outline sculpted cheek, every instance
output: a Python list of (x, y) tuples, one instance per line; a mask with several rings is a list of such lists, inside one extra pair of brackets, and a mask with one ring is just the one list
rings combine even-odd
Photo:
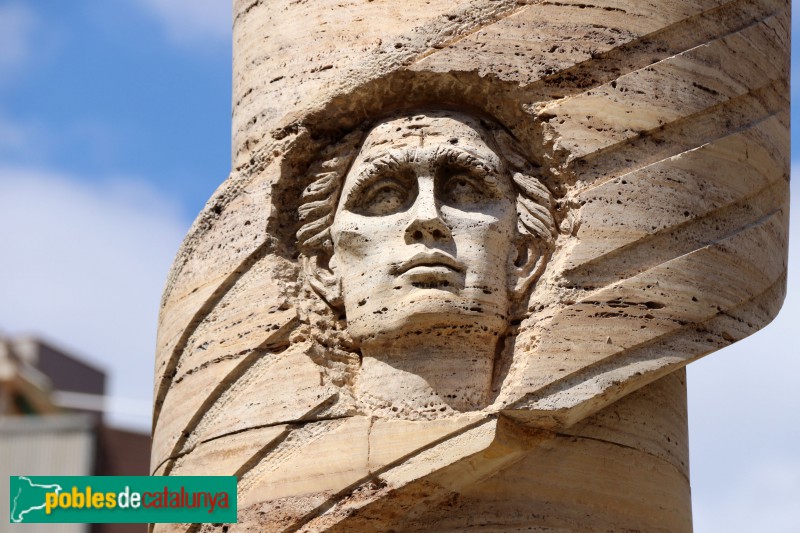
[(358, 258), (362, 258), (373, 253), (380, 248), (380, 244), (376, 229), (373, 225), (356, 220), (357, 221), (344, 221), (334, 226), (332, 235), (337, 248), (341, 254)]
[(345, 230), (337, 231), (334, 235), (334, 240), (338, 255), (342, 257), (351, 257), (362, 258), (368, 254), (370, 248), (373, 244), (373, 239), (360, 231), (343, 229)]
[(395, 225), (389, 222), (379, 223), (365, 217), (354, 217), (342, 216), (343, 221), (338, 220), (332, 230), (332, 234), (338, 253), (358, 259), (379, 253), (381, 248), (389, 237), (387, 230)]

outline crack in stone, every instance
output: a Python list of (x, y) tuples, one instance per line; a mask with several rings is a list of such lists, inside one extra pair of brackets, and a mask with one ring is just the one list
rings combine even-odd
[[(504, 410), (509, 411), (530, 411), (533, 402), (540, 401), (550, 396), (555, 396), (580, 383), (601, 375), (616, 367), (623, 367), (642, 358), (638, 353), (652, 348), (660, 344), (664, 345), (686, 337), (687, 330), (706, 335), (714, 335), (723, 340), (726, 346), (732, 342), (723, 335), (714, 333), (707, 327), (722, 317), (741, 309), (761, 305), (765, 299), (771, 301), (775, 298), (768, 294), (785, 284), (787, 276), (785, 272), (757, 294), (747, 300), (727, 309), (721, 309), (706, 320), (684, 324), (677, 329), (639, 344), (613, 356), (591, 364), (549, 385), (529, 394), (519, 401)], [(642, 382), (629, 389), (625, 395), (641, 388), (705, 355), (706, 351), (688, 355), (681, 360), (655, 369), (642, 375)], [(594, 408), (584, 410), (577, 419), (568, 421), (561, 417), (557, 417), (554, 412), (550, 415), (552, 424), (570, 426), (592, 415), (607, 406), (610, 402), (596, 404)], [(571, 412), (579, 412), (580, 406), (588, 404), (589, 400), (583, 400), (570, 407)], [(524, 418), (507, 412), (506, 415), (525, 423)]]
[(525, 11), (538, 2), (532, 2), (512, 9), (508, 12), (499, 14), (499, 16), (492, 17), (485, 21), (479, 21), (478, 25), (468, 30), (456, 37), (448, 41), (443, 41), (433, 46), (428, 50), (418, 55), (407, 63), (407, 67), (420, 62), (444, 48), (450, 47), (482, 30), (487, 27)]
[[(762, 8), (753, 14), (753, 0), (733, 0), (722, 5), (683, 19), (649, 34), (644, 35), (575, 65), (548, 76), (532, 84), (545, 86), (563, 93), (564, 89), (575, 93), (558, 96), (565, 100), (630, 74), (743, 31), (776, 16), (786, 10), (776, 6), (773, 0), (754, 2)], [(588, 76), (594, 83), (584, 84), (570, 84), (569, 79), (583, 79)], [(702, 31), (702, 24), (709, 24), (712, 29)]]
[[(623, 175), (649, 166), (700, 147), (717, 139), (743, 131), (782, 112), (783, 102), (773, 100), (781, 100), (780, 89), (786, 82), (778, 79), (737, 97), (719, 103), (687, 116), (618, 143), (577, 158), (572, 164), (573, 172), (589, 185), (576, 190), (574, 194), (580, 194), (592, 187), (600, 186)], [(731, 115), (721, 132), (718, 117), (726, 115)], [(650, 158), (640, 152), (654, 151)]]
[(373, 471), (334, 494), (321, 504), (297, 520), (284, 531), (287, 533), (298, 530), (313, 520), (326, 513), (347, 498), (358, 488), (368, 483), (376, 482), (380, 485), (380, 476), (384, 473), (403, 464), (424, 452), (473, 429), (498, 416), (492, 415), (469, 424), (457, 430), (431, 442)]
[(177, 370), (178, 363), (193, 333), (213, 311), (217, 305), (232, 288), (241, 277), (245, 273), (260, 259), (268, 253), (270, 248), (270, 242), (265, 242), (254, 250), (234, 271), (230, 273), (198, 310), (194, 315), (184, 330), (179, 340), (172, 351), (165, 368), (160, 378), (154, 401), (153, 424), (154, 429), (158, 421), (163, 404), (170, 389)]
[[(626, 280), (699, 249), (730, 239), (745, 230), (760, 224), (782, 210), (781, 206), (776, 204), (780, 190), (786, 186), (780, 178), (768, 182), (765, 186), (734, 202), (708, 212), (692, 220), (656, 231), (583, 263), (572, 269), (564, 272), (564, 276), (572, 285), (576, 285), (589, 289), (601, 289), (611, 284)], [(730, 221), (748, 214), (742, 213), (752, 206), (754, 200), (766, 195), (770, 192), (774, 193), (766, 214), (742, 227)], [(712, 220), (716, 223), (715, 228), (696, 236), (690, 235), (693, 230), (701, 229), (704, 224), (708, 226)], [(736, 229), (728, 229), (733, 225)], [(647, 247), (646, 253), (642, 252)]]
[(265, 341), (265, 343), (253, 349), (251, 353), (240, 361), (217, 385), (207, 396), (189, 420), (181, 432), (181, 436), (176, 442), (170, 455), (175, 455), (180, 452), (194, 430), (200, 423), (211, 408), (227, 390), (231, 388), (260, 358), (269, 353), (275, 353), (270, 351), (268, 341)]
[(577, 439), (597, 442), (644, 454), (668, 465), (678, 473), (686, 483), (688, 487), (689, 484), (689, 476), (674, 464), (665, 458), (648, 451), (621, 443), (599, 438), (582, 435), (576, 435), (557, 432), (553, 432), (555, 436), (572, 440), (573, 439)]

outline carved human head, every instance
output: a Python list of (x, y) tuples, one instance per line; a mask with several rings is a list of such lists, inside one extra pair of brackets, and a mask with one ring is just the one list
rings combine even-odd
[(523, 155), (512, 135), (494, 121), (458, 111), (438, 110), (397, 114), (375, 124), (361, 140), (357, 153), (336, 154), (304, 192), (300, 214), (303, 225), (298, 234), (310, 283), (332, 306), (344, 308), (350, 335), (358, 342), (393, 338), (419, 326), (421, 317), (429, 328), (469, 327), (501, 333), (506, 330), (514, 302), (520, 302), (542, 270), (552, 248), (555, 232), (550, 191), (535, 177), (536, 169)]

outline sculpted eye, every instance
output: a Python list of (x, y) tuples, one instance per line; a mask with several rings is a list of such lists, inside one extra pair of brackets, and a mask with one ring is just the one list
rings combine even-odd
[(395, 178), (382, 178), (357, 188), (350, 197), (347, 207), (350, 211), (366, 216), (385, 216), (400, 212), (406, 209), (412, 201), (412, 191), (408, 185)]
[(450, 167), (440, 171), (438, 183), (442, 200), (444, 204), (467, 209), (477, 206), (486, 200), (495, 197), (494, 190), (488, 186), (482, 175), (482, 169), (463, 169)]
[(399, 184), (392, 182), (387, 183), (380, 183), (371, 188), (370, 194), (365, 200), (364, 209), (366, 214), (373, 216), (384, 215), (394, 213), (403, 208), (407, 202), (407, 192)]

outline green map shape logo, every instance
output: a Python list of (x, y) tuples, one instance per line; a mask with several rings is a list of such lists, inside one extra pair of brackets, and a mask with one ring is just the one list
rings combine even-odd
[(60, 493), (63, 489), (60, 485), (56, 484), (43, 485), (32, 482), (29, 478), (22, 476), (10, 477), (10, 485), (11, 505), (10, 520), (14, 523), (24, 523), (27, 515), (31, 513), (38, 514), (37, 511), (43, 513), (46, 505), (45, 500), (45, 495), (50, 492)]

